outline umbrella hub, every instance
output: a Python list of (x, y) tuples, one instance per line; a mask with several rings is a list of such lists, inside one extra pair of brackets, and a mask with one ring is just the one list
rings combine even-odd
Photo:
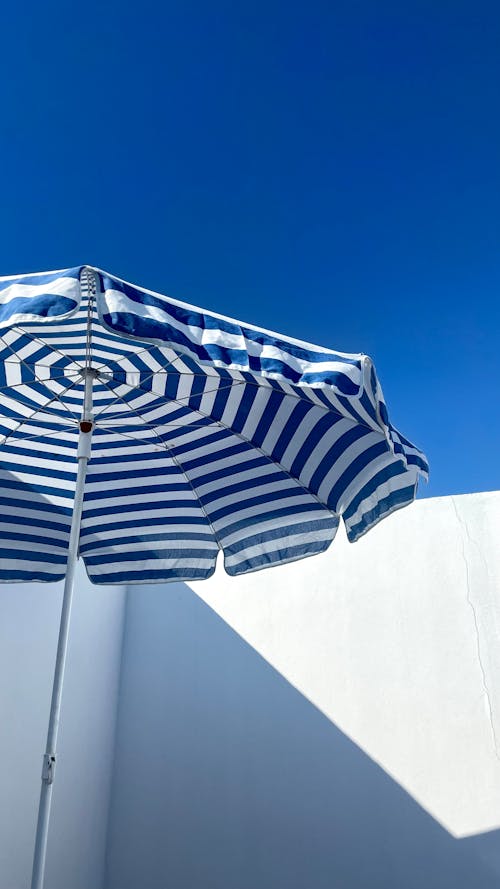
[(97, 367), (92, 366), (81, 368), (78, 371), (83, 380), (88, 378), (91, 381), (108, 381), (113, 380), (113, 371), (107, 366), (101, 365)]
[(102, 368), (92, 367), (94, 366), (89, 366), (81, 369), (80, 372), (81, 376), (85, 379), (89, 378), (91, 379), (97, 379), (100, 375)]

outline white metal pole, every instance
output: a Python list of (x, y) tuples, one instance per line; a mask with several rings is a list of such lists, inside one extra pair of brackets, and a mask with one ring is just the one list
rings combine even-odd
[(43, 889), (47, 843), (53, 784), (56, 762), (56, 751), (60, 714), (62, 692), (74, 582), (75, 569), (78, 556), (80, 530), (87, 465), (91, 452), (91, 441), (93, 424), (92, 405), (92, 387), (94, 372), (90, 367), (84, 370), (85, 388), (84, 403), (80, 427), (78, 447), (78, 468), (69, 543), (67, 564), (53, 686), (46, 749), (43, 759), (42, 780), (32, 873), (31, 889)]

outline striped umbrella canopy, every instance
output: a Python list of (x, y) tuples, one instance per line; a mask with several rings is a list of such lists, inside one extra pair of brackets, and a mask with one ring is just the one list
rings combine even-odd
[(0, 279), (1, 389), (0, 434), (0, 580), (57, 581), (65, 575), (85, 393), (91, 389), (91, 449), (84, 489), (79, 552), (94, 583), (200, 580), (213, 574), (219, 549), (223, 551), (226, 572), (236, 575), (322, 552), (331, 544), (342, 515), (350, 542), (356, 540), (385, 516), (414, 499), (418, 477), (427, 473), (426, 457), (391, 425), (374, 365), (366, 355), (345, 354), (278, 335), (139, 288), (99, 270), (84, 266), (68, 270)]
[(349, 540), (355, 541), (385, 516), (414, 499), (419, 475), (427, 475), (426, 457), (392, 426), (372, 362), (366, 355), (349, 355), (301, 342), (138, 288), (91, 266), (0, 279), (0, 581), (65, 581), (33, 863), (31, 889), (43, 889), (46, 853), (62, 689), (76, 559), (81, 555), (91, 580), (99, 584), (203, 579), (213, 574), (219, 549), (223, 551), (226, 571), (234, 576), (318, 553), (330, 546), (342, 515)]

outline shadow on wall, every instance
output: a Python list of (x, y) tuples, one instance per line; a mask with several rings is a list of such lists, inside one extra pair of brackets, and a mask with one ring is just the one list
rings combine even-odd
[(266, 662), (184, 584), (131, 588), (129, 595), (113, 789), (110, 813), (106, 889), (310, 889), (498, 889), (500, 869), (494, 850), (500, 845), (500, 831), (463, 841), (454, 839), (381, 769)]

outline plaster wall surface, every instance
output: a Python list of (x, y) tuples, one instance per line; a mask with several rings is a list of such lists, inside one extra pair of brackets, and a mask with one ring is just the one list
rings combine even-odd
[[(114, 751), (114, 733), (121, 650), (125, 590), (121, 587), (98, 587), (91, 585), (80, 562), (77, 573), (62, 705), (58, 755), (47, 856), (46, 889), (102, 889), (110, 784)], [(29, 889), (43, 754), (45, 746), (62, 598), (62, 584), (1, 584), (0, 591), (0, 757), (2, 771), (0, 783), (0, 889)]]
[(107, 855), (106, 889), (307, 889), (498, 889), (500, 871), (500, 493), (423, 500), (387, 519), (354, 546), (341, 533), (325, 555), (234, 580), (219, 571), (204, 584), (177, 584), (129, 588)]

